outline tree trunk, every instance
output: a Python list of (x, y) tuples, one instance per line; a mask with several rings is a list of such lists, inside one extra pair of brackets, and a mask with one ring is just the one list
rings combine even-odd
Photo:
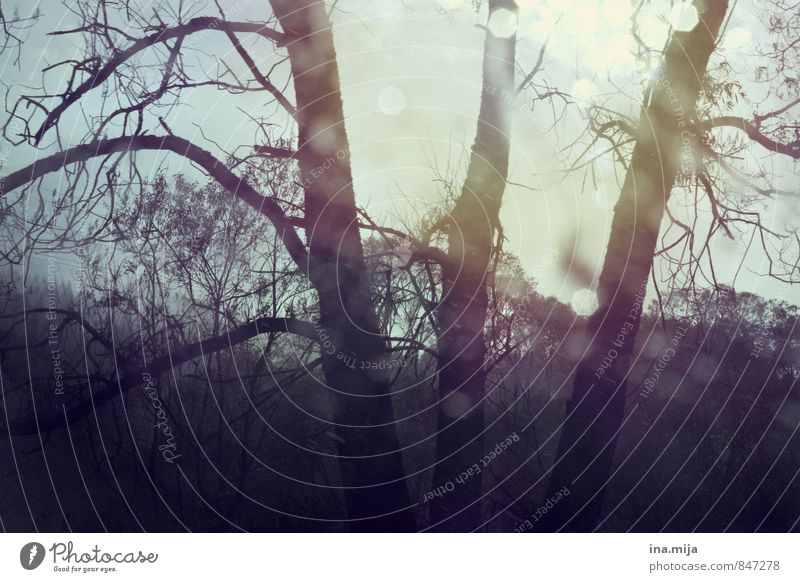
[(696, 1), (700, 21), (691, 31), (674, 33), (664, 55), (640, 119), (632, 158), (614, 213), (608, 247), (598, 286), (598, 308), (586, 324), (587, 348), (576, 370), (573, 393), (567, 404), (566, 419), (559, 444), (557, 458), (547, 490), (548, 499), (564, 487), (570, 491), (547, 515), (538, 529), (545, 531), (591, 531), (599, 524), (604, 487), (611, 474), (617, 434), (621, 427), (625, 406), (626, 385), (625, 378), (629, 370), (649, 273), (651, 269), (661, 221), (668, 198), (679, 170), (692, 171), (693, 156), (680, 157), (691, 140), (690, 130), (702, 78), (728, 7), (727, 0)]
[(346, 135), (337, 63), (331, 26), (324, 3), (313, 0), (271, 0), (272, 7), (289, 41), (287, 45), (293, 75), (299, 133), (297, 157), (305, 196), (305, 225), (310, 253), (309, 278), (319, 297), (323, 368), (331, 401), (344, 495), (352, 531), (413, 531), (415, 526), (395, 424), (387, 372), (365, 369), (362, 363), (379, 362), (387, 356), (387, 345), (380, 331), (372, 299), (358, 226), (352, 179), (348, 139)]
[[(438, 308), (438, 430), (433, 490), (445, 491), (431, 500), (432, 528), (443, 531), (472, 531), (481, 525), (481, 477), (479, 472), (457, 482), (458, 477), (480, 463), (483, 456), (485, 362), (486, 350), (484, 335), (488, 299), (487, 286), (501, 201), (507, 179), (514, 77), (516, 34), (496, 36), (487, 28), (484, 48), (482, 97), (476, 135), (465, 183), (450, 218), (448, 236), (448, 261), (443, 267), (443, 296)], [(496, 11), (505, 10), (517, 14), (517, 4), (512, 0), (494, 0), (489, 2), (489, 20), (503, 16)], [(451, 491), (443, 490), (451, 481), (454, 485)]]

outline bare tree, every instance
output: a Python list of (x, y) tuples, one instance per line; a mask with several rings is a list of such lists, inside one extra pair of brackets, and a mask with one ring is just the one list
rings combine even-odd
[[(437, 307), (438, 345), (438, 388), (439, 394), (436, 457), (432, 488), (439, 488), (468, 470), (483, 457), (486, 368), (486, 337), (488, 290), (494, 260), (503, 238), (498, 216), (508, 174), (512, 104), (515, 94), (514, 86), (516, 31), (504, 31), (497, 21), (503, 18), (517, 19), (518, 7), (513, 0), (490, 0), (484, 53), (481, 103), (476, 135), (463, 188), (446, 222), (448, 260), (442, 267), (442, 297)], [(452, 491), (432, 500), (431, 517), (434, 529), (472, 531), (481, 525), (481, 476), (476, 474)]]
[(543, 529), (585, 531), (593, 529), (600, 517), (603, 487), (612, 470), (615, 443), (625, 410), (626, 384), (636, 334), (640, 324), (647, 282), (653, 263), (661, 221), (667, 201), (681, 167), (681, 137), (693, 118), (703, 76), (728, 8), (727, 0), (697, 3), (699, 22), (689, 31), (675, 31), (665, 51), (634, 132), (636, 141), (620, 196), (615, 209), (608, 246), (597, 292), (599, 306), (586, 323), (587, 346), (576, 369), (573, 392), (568, 402), (557, 458), (548, 485), (548, 498), (567, 486), (571, 492), (547, 517)]
[[(179, 9), (155, 10), (150, 17), (127, 5), (81, 2), (73, 10), (82, 20), (80, 27), (55, 33), (85, 36), (86, 58), (58, 65), (72, 68), (67, 87), (57, 92), (23, 96), (11, 109), (5, 136), (16, 144), (42, 145), (45, 137), (54, 133), (59, 151), (5, 177), (4, 196), (11, 206), (41, 186), (46, 173), (60, 172), (68, 181), (66, 200), (79, 200), (77, 204), (52, 208), (40, 204), (39, 215), (19, 223), (32, 246), (50, 231), (44, 214), (52, 209), (67, 225), (102, 199), (112, 209), (123, 159), (132, 161), (132, 181), (142, 183), (134, 154), (141, 151), (170, 152), (193, 162), (231, 194), (270, 219), (297, 268), (306, 275), (319, 299), (320, 324), (314, 335), (325, 333), (334, 349), (320, 353), (334, 415), (331, 419), (338, 446), (344, 495), (353, 529), (406, 531), (414, 528), (399, 444), (394, 431), (392, 406), (386, 372), (347, 365), (342, 355), (364, 362), (381, 361), (388, 347), (378, 325), (368, 283), (358, 225), (331, 24), (323, 1), (298, 2), (271, 1), (280, 33), (267, 21), (259, 23), (229, 21), (221, 15), (187, 18)], [(256, 148), (256, 154), (298, 163), (303, 200), (301, 216), (291, 216), (282, 202), (260, 192), (235, 168), (249, 163), (253, 154), (227, 164), (199, 146), (174, 134), (166, 117), (184, 90), (207, 85), (232, 94), (259, 90), (270, 95), (283, 113), (298, 124), (296, 149), (270, 141)], [(252, 81), (241, 81), (228, 66), (214, 78), (191, 78), (199, 73), (186, 64), (184, 50), (194, 34), (223, 34), (252, 75)], [(99, 115), (89, 119), (90, 127), (83, 144), (63, 147), (59, 124), (65, 114), (94, 90), (114, 83), (114, 90), (106, 93)], [(268, 58), (254, 58), (237, 35), (254, 35), (287, 52), (294, 85), (294, 103), (270, 80), (285, 59), (277, 56), (269, 74), (261, 71), (258, 64)], [(229, 332), (243, 340), (257, 333), (297, 329), (290, 319), (259, 318)], [(180, 361), (230, 344), (212, 338), (176, 349)], [(159, 81), (153, 86), (149, 71), (135, 59), (147, 51), (161, 57)], [(68, 420), (84, 414), (93, 404), (86, 400), (67, 411)], [(120, 380), (123, 390), (142, 381), (135, 373)], [(48, 243), (66, 245), (74, 232), (64, 228), (64, 234)], [(22, 422), (15, 430), (42, 429)], [(22, 189), (17, 201), (9, 200), (9, 192)], [(99, 157), (101, 170), (88, 163)], [(177, 21), (172, 26), (165, 22), (170, 16)], [(109, 400), (118, 390), (107, 390)], [(297, 228), (305, 230), (305, 243)], [(162, 364), (175, 365), (172, 358)], [(157, 359), (149, 367), (162, 365)]]

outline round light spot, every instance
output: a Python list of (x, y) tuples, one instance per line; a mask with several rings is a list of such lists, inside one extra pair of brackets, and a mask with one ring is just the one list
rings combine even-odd
[(631, 69), (635, 67), (634, 46), (632, 37), (628, 34), (613, 34), (605, 40), (603, 50), (598, 51), (597, 55), (600, 59), (601, 68), (607, 70), (616, 67)]
[(699, 23), (699, 17), (697, 9), (691, 2), (684, 1), (677, 4), (673, 7), (671, 18), (671, 23), (673, 28), (678, 31), (690, 31)]
[(444, 414), (452, 418), (460, 418), (469, 412), (472, 406), (471, 399), (466, 395), (460, 392), (454, 392), (449, 395), (440, 402), (441, 409)]
[(392, 86), (381, 90), (378, 97), (378, 106), (382, 113), (388, 116), (397, 116), (406, 108), (406, 100), (405, 95), (399, 88)]
[(517, 32), (519, 21), (516, 13), (507, 9), (500, 9), (493, 12), (489, 19), (488, 28), (492, 35), (499, 38), (509, 38)]
[(589, 316), (597, 310), (598, 306), (598, 301), (595, 293), (589, 289), (582, 289), (574, 293), (571, 303), (571, 306), (578, 316)]
[(651, 48), (661, 48), (665, 43), (669, 33), (669, 26), (662, 20), (652, 14), (642, 14), (638, 19), (638, 32), (641, 39)]

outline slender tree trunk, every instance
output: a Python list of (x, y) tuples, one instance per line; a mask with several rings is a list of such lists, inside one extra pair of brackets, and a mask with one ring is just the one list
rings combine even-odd
[(333, 420), (345, 500), (353, 531), (413, 531), (415, 526), (395, 424), (387, 373), (364, 369), (360, 362), (379, 362), (387, 356), (387, 345), (381, 334), (372, 300), (357, 220), (348, 139), (346, 135), (337, 63), (331, 26), (324, 3), (314, 0), (270, 0), (283, 31), (291, 38), (287, 45), (293, 74), (299, 132), (298, 160), (305, 197), (305, 224), (310, 254), (309, 277), (319, 297), (323, 366), (333, 409)]
[[(439, 389), (438, 430), (433, 490), (441, 492), (431, 502), (431, 519), (435, 529), (447, 531), (472, 531), (481, 524), (481, 474), (467, 474), (476, 463), (480, 467), (483, 456), (485, 365), (486, 348), (484, 334), (488, 300), (487, 287), (499, 210), (508, 172), (512, 102), (514, 95), (514, 74), (516, 35), (496, 36), (487, 28), (484, 50), (482, 95), (477, 131), (465, 183), (451, 215), (448, 236), (448, 262), (443, 268), (443, 297), (438, 307), (438, 385)], [(517, 4), (512, 0), (494, 0), (489, 2), (489, 19), (503, 16), (496, 14), (500, 9), (517, 13)], [(468, 477), (457, 480), (463, 473)]]
[(690, 129), (702, 78), (728, 7), (727, 0), (698, 0), (699, 22), (691, 31), (674, 33), (665, 53), (640, 118), (632, 159), (614, 213), (608, 247), (598, 286), (598, 309), (589, 319), (586, 326), (587, 348), (576, 370), (573, 393), (567, 404), (566, 419), (547, 493), (548, 499), (565, 487), (570, 491), (546, 516), (538, 529), (545, 531), (591, 531), (599, 524), (604, 486), (612, 471), (616, 439), (624, 415), (626, 388), (625, 377), (629, 370), (635, 339), (639, 328), (648, 275), (651, 269), (661, 222), (669, 195), (679, 170), (691, 171), (694, 158), (684, 147), (691, 143)]

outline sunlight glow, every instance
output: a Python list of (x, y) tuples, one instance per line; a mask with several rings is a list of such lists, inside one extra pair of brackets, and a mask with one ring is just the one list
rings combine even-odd
[(634, 49), (634, 42), (630, 34), (624, 33), (620, 33), (609, 36), (603, 43), (602, 49), (598, 51), (596, 56), (600, 61), (597, 68), (608, 70), (614, 67), (627, 68), (631, 69), (635, 66)]
[(575, 25), (578, 32), (584, 34), (595, 34), (598, 29), (598, 22), (600, 19), (600, 14), (598, 6), (591, 1), (586, 3), (582, 3), (572, 11), (572, 15), (575, 19)]
[(640, 38), (651, 48), (661, 48), (666, 42), (669, 31), (669, 26), (655, 15), (651, 14), (642, 14), (638, 19), (638, 30)]
[(571, 95), (580, 102), (588, 105), (596, 93), (595, 85), (588, 79), (578, 79), (573, 85), (571, 89)]
[(636, 60), (635, 70), (641, 77), (646, 78), (652, 78), (657, 68), (654, 65), (654, 59), (650, 55), (646, 55)]
[(630, 0), (607, 0), (602, 2), (601, 13), (603, 19), (611, 25), (624, 26), (628, 24), (632, 15), (632, 8)]

